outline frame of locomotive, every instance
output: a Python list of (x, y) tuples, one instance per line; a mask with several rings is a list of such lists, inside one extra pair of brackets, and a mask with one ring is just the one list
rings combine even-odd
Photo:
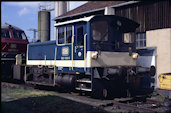
[[(109, 95), (114, 95), (118, 96), (123, 95), (134, 94), (139, 91), (145, 93), (144, 90), (140, 91), (141, 89), (140, 82), (144, 75), (149, 75), (150, 69), (138, 67), (136, 65), (136, 61), (138, 54), (136, 53), (134, 37), (131, 38), (139, 24), (131, 20), (122, 17), (114, 16), (104, 15), (102, 16), (91, 16), (83, 18), (61, 22), (56, 23), (55, 26), (57, 29), (57, 36), (55, 41), (37, 42), (38, 43), (29, 44), (27, 48), (27, 62), (25, 68), (25, 72), (24, 81), (28, 83), (44, 85), (57, 86), (70, 90), (75, 89), (81, 91), (91, 91), (95, 97), (106, 97)], [(150, 87), (146, 88), (147, 89), (151, 89)], [(128, 42), (123, 42), (126, 40)]]

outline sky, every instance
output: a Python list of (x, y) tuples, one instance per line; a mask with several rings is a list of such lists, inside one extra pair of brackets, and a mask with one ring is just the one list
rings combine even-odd
[[(18, 27), (24, 30), (27, 37), (28, 37), (29, 41), (32, 41), (33, 39), (33, 31), (29, 31), (29, 29), (38, 29), (38, 16), (39, 6), (42, 5), (48, 5), (52, 7), (54, 6), (54, 2), (50, 1), (50, 2), (41, 1), (31, 2), (26, 2), (22, 1), (24, 2), (1, 2), (1, 24), (4, 24), (5, 22)], [(82, 5), (88, 1), (69, 1), (69, 11), (81, 5)], [(56, 39), (54, 37), (54, 21), (52, 19), (54, 19), (54, 11), (51, 11), (51, 22), (50, 39), (52, 40)], [(38, 33), (36, 33), (36, 38), (38, 38)]]

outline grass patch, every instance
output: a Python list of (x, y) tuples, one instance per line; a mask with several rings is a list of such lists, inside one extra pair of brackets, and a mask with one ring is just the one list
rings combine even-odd
[(30, 90), (19, 88), (14, 88), (16, 89), (12, 88), (13, 89), (6, 88), (2, 88), (1, 91), (1, 98), (2, 100), (0, 101), (9, 101), (18, 99), (22, 98), (33, 97), (41, 96), (52, 95), (56, 95), (56, 92), (50, 91), (47, 92), (47, 91)]

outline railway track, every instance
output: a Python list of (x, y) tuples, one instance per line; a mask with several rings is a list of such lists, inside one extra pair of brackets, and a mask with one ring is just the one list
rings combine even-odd
[[(57, 93), (57, 96), (68, 99), (74, 101), (90, 105), (100, 109), (103, 109), (108, 112), (169, 112), (170, 108), (164, 106), (162, 102), (160, 101), (159, 101), (148, 99), (145, 102), (144, 99), (126, 98), (117, 98), (113, 100), (108, 100), (94, 99), (89, 97), (91, 96), (81, 96), (77, 93), (73, 93), (73, 92), (71, 93)], [(1, 84), (1, 88), (2, 86), (4, 87), (19, 88), (30, 89), (34, 89), (33, 85), (19, 84), (10, 83), (2, 82)]]

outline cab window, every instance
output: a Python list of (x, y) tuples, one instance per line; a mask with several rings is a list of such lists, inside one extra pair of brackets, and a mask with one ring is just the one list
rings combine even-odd
[(83, 27), (84, 26), (81, 26), (77, 28), (77, 46), (83, 45), (84, 41)]
[(67, 26), (66, 29), (66, 43), (71, 43), (72, 39), (72, 26)]
[(60, 27), (58, 30), (58, 44), (64, 44), (64, 27)]
[(4, 38), (10, 38), (10, 35), (8, 30), (5, 30), (1, 29), (1, 37)]
[(92, 34), (93, 40), (100, 41), (108, 41), (108, 25), (107, 21), (95, 21), (91, 24), (92, 30)]
[(14, 38), (19, 39), (24, 39), (25, 41), (26, 37), (25, 34), (23, 32), (19, 31), (13, 31), (13, 34)]
[(123, 33), (123, 42), (126, 43), (134, 43), (135, 41), (134, 37), (135, 39), (135, 33)]

